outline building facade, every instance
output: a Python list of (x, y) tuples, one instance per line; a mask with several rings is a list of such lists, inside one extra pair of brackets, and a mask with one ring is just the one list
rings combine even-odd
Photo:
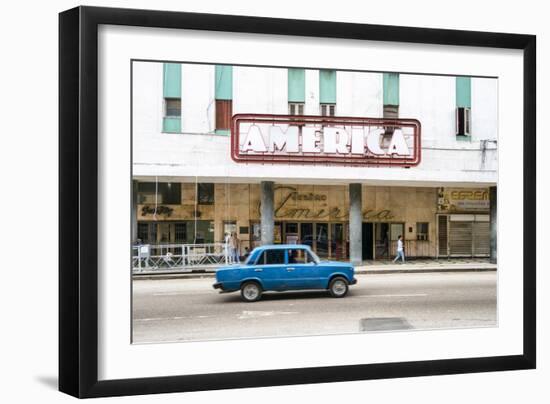
[[(490, 256), (491, 252), (491, 230), (495, 233), (495, 190), (497, 179), (497, 79), (479, 78), (239, 66), (134, 62), (132, 91), (133, 159), (133, 239), (152, 244), (205, 244), (224, 241), (227, 233), (236, 232), (241, 240), (242, 254), (261, 243), (307, 243), (323, 258), (358, 261), (389, 258), (394, 255), (397, 237), (403, 236), (407, 256), (437, 257), (458, 256)], [(305, 164), (293, 161), (290, 153), (287, 162), (255, 161), (239, 162), (232, 158), (232, 118), (241, 114), (259, 114), (271, 116), (299, 116), (342, 117), (397, 119), (395, 126), (387, 126), (376, 135), (380, 145), (391, 148), (397, 135), (399, 118), (417, 119), (421, 126), (420, 148), (422, 157), (417, 165), (334, 164), (329, 160)], [(353, 153), (352, 133), (342, 132), (332, 143), (336, 163), (340, 153)], [(292, 152), (289, 137), (286, 142), (265, 144), (267, 152), (279, 153)], [(315, 138), (311, 155), (328, 148), (328, 138)], [(295, 138), (306, 144), (305, 130), (303, 123)], [(320, 132), (328, 133), (333, 124), (320, 124)]]

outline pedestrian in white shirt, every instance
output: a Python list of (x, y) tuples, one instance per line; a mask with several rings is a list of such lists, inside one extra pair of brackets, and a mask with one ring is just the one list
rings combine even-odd
[(236, 232), (233, 232), (229, 240), (230, 251), (233, 262), (234, 263), (240, 263), (240, 241), (238, 237)]
[(394, 264), (400, 257), (403, 263), (405, 263), (405, 259), (403, 245), (402, 236), (400, 235), (398, 236), (397, 245), (397, 254), (394, 260), (393, 259)]

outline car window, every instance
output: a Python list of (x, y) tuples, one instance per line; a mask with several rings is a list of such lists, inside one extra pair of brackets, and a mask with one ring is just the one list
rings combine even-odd
[(320, 263), (320, 259), (319, 258), (316, 254), (311, 251), (306, 251), (307, 253), (307, 262)]
[(303, 249), (289, 249), (288, 252), (288, 263), (291, 264), (304, 264), (308, 262), (308, 258), (305, 250)]
[(260, 256), (256, 264), (258, 265), (262, 265), (285, 264), (285, 250), (281, 249), (274, 249), (272, 250), (265, 250)]

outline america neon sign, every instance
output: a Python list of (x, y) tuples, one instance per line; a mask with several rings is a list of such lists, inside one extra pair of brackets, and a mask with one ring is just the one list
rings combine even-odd
[(342, 117), (300, 116), (255, 114), (237, 114), (232, 117), (231, 134), (231, 156), (234, 161), (239, 162), (302, 164), (329, 164), (412, 167), (419, 164), (421, 157), (420, 139), (421, 135), (421, 125), (417, 119), (397, 119)]

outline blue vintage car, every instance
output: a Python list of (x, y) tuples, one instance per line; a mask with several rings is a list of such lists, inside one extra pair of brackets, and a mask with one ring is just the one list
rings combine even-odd
[(308, 245), (266, 245), (254, 249), (247, 258), (244, 264), (234, 265), (220, 268), (216, 272), (216, 283), (212, 286), (222, 292), (232, 292), (240, 290), (242, 299), (247, 302), (253, 302), (260, 299), (264, 291), (275, 291), (321, 289), (328, 290), (333, 297), (341, 298), (347, 294), (349, 285), (353, 285), (357, 282), (354, 276), (354, 268), (350, 263), (321, 261)]

